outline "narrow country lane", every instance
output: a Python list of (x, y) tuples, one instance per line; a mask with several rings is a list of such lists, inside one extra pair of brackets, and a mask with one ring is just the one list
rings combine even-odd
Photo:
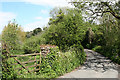
[(91, 50), (85, 49), (84, 50), (87, 55), (87, 59), (83, 66), (71, 72), (59, 77), (60, 78), (118, 78), (118, 65), (114, 63), (110, 60), (98, 53)]

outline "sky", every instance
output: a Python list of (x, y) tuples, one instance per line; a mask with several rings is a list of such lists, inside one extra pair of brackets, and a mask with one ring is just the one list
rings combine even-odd
[(67, 3), (71, 0), (0, 0), (0, 35), (5, 25), (7, 25), (9, 21), (13, 21), (15, 18), (16, 23), (20, 25), (22, 26), (20, 27), (22, 27), (24, 31), (30, 31), (34, 29), (39, 27), (42, 28), (47, 25), (48, 22), (50, 17), (49, 13), (53, 8), (58, 7), (74, 7), (70, 4)]

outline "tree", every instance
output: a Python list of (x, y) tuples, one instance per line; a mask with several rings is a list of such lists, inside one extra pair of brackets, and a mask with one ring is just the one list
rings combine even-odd
[(48, 27), (43, 27), (44, 32), (47, 28)]
[(79, 1), (74, 0), (71, 2), (70, 3), (74, 4), (75, 7), (83, 11), (85, 15), (87, 12), (87, 16), (85, 17), (87, 20), (91, 20), (95, 21), (97, 19), (101, 17), (105, 14), (108, 13), (112, 14), (112, 17), (113, 15), (116, 19), (120, 20), (120, 14), (119, 16), (120, 12), (119, 9), (120, 11), (120, 1), (116, 1), (108, 0), (106, 1), (98, 0), (91, 2), (93, 1), (89, 1), (85, 0), (86, 1), (82, 0), (84, 1), (79, 0)]
[[(118, 47), (116, 46), (120, 44), (118, 44), (119, 40), (119, 35), (120, 31), (118, 23), (117, 24), (113, 16), (110, 15), (112, 14), (106, 14), (108, 15), (104, 15), (104, 18), (103, 16), (101, 23), (103, 24), (99, 25), (102, 27), (100, 27), (103, 34), (104, 39), (105, 41), (105, 45), (104, 46), (110, 49), (108, 50), (112, 50), (110, 51), (112, 52), (114, 48), (114, 52), (116, 48), (116, 51)], [(110, 21), (115, 21), (113, 22)]]
[(76, 2), (77, 1), (73, 0), (72, 4), (74, 4), (76, 8), (82, 10), (83, 12), (85, 11), (84, 15), (83, 16), (85, 15), (86, 16), (85, 18), (89, 21), (98, 21), (100, 22), (99, 26), (101, 27), (99, 28), (101, 33), (102, 33), (102, 36), (98, 38), (102, 38), (101, 37), (104, 39), (99, 40), (103, 42), (103, 43), (99, 45), (103, 46), (100, 48), (103, 49), (98, 51), (103, 51), (100, 53), (102, 53), (106, 56), (119, 63), (120, 63), (120, 37), (119, 33), (120, 35), (120, 14), (119, 16), (120, 12), (120, 1), (112, 1), (108, 0), (106, 1), (96, 0), (96, 2), (84, 1), (84, 0), (80, 2), (80, 0)]
[(41, 28), (37, 28), (33, 30), (33, 35), (32, 33), (33, 36), (38, 34), (38, 33), (42, 32), (42, 29)]
[(35, 36), (43, 31), (42, 30), (42, 29), (38, 27), (39, 28), (35, 28), (33, 31), (27, 32), (26, 33), (26, 37), (29, 38), (33, 36)]
[[(50, 15), (52, 18), (51, 17), (48, 24), (50, 25), (55, 24), (56, 24), (62, 20), (65, 14), (65, 10), (62, 8), (54, 8), (54, 9), (50, 11)], [(66, 11), (67, 13), (67, 9), (65, 7)]]
[(94, 38), (94, 34), (91, 28), (88, 28), (88, 31), (86, 33), (86, 39), (89, 44), (91, 44)]
[(59, 49), (66, 49), (73, 45), (73, 44), (77, 44), (77, 42), (81, 42), (82, 41), (86, 31), (88, 26), (87, 25), (83, 25), (85, 24), (83, 20), (79, 10), (73, 9), (69, 8), (71, 9), (66, 9), (65, 14), (63, 10), (62, 12), (62, 9), (59, 9), (57, 15), (50, 19), (49, 24), (50, 22), (49, 26), (50, 26), (48, 29), (46, 37), (47, 42), (58, 46), (61, 48)]
[(12, 23), (8, 23), (8, 25), (4, 27), (3, 31), (2, 32), (2, 45), (3, 49), (7, 49), (12, 50), (13, 48), (13, 50), (21, 48), (20, 47), (20, 46), (23, 42), (25, 38), (25, 33), (19, 25), (14, 22)]

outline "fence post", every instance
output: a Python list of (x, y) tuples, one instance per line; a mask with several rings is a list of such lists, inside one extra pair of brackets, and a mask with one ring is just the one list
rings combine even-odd
[(36, 69), (37, 63), (36, 59), (36, 55), (35, 57), (35, 71)]
[[(40, 63), (39, 64), (41, 64), (41, 51), (40, 54)], [(40, 69), (40, 65), (39, 66), (39, 71)]]

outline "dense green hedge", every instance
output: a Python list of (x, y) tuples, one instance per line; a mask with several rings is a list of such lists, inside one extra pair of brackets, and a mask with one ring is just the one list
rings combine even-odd
[[(13, 58), (7, 60), (6, 63), (7, 61), (6, 66), (8, 63), (9, 65), (8, 65), (9, 71), (7, 72), (3, 72), (4, 74), (3, 73), (3, 78), (8, 79), (26, 78), (56, 78), (64, 74), (73, 70), (77, 67), (84, 63), (85, 59), (85, 54), (83, 50), (83, 47), (80, 45), (75, 45), (71, 46), (69, 51), (67, 52), (60, 52), (58, 47), (56, 48), (52, 48), (50, 53), (45, 57), (42, 56), (42, 60), (40, 61), (42, 61), (40, 67), (40, 71), (35, 74), (36, 73), (29, 74), (31, 73), (26, 73), (27, 71), (25, 73), (24, 69), (23, 71), (20, 71), (24, 73), (21, 75), (17, 74), (15, 70), (14, 71), (14, 66), (9, 64), (12, 64), (10, 63), (14, 63), (14, 59), (11, 59)], [(25, 59), (27, 58), (22, 58)]]
[(36, 52), (40, 52), (40, 45), (45, 43), (45, 39), (43, 37), (39, 36), (32, 36), (32, 37), (25, 40), (22, 48), (26, 54)]
[(66, 73), (71, 71), (82, 64), (83, 64), (83, 63), (85, 59), (85, 53), (83, 52), (83, 48), (82, 46), (74, 45), (74, 47), (73, 45), (69, 51), (64, 53), (59, 51), (59, 49), (57, 48), (51, 49), (51, 53), (49, 53), (46, 57), (42, 57), (42, 58), (41, 62), (42, 60), (40, 67), (40, 71), (36, 74), (38, 75), (33, 76), (33, 74), (28, 74), (21, 76), (18, 75), (19, 78), (23, 77), (21, 78), (55, 78), (60, 76)]

